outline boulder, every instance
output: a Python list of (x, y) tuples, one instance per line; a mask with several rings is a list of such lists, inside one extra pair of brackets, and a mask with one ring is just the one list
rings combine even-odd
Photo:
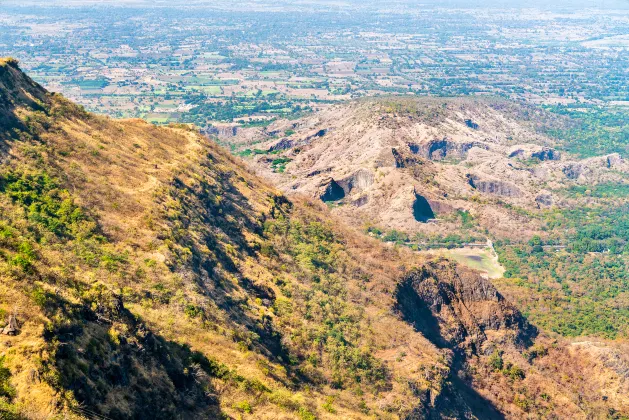
[(337, 182), (342, 187), (346, 194), (348, 194), (354, 191), (361, 191), (367, 188), (373, 184), (374, 180), (374, 175), (370, 170), (364, 169), (360, 169), (351, 175)]
[(539, 207), (548, 207), (552, 206), (553, 202), (553, 199), (551, 194), (546, 192), (542, 192), (536, 196), (535, 200)]
[(7, 325), (2, 329), (2, 334), (6, 335), (10, 335), (13, 336), (18, 334), (19, 330), (19, 329), (16, 317), (14, 315), (10, 315), (8, 319)]

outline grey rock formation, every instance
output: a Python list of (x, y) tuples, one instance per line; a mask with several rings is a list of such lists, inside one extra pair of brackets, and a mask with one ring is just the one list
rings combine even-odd
[(318, 195), (321, 200), (325, 202), (332, 201), (337, 201), (343, 199), (345, 196), (345, 192), (341, 186), (331, 177), (322, 181), (319, 187)]
[(356, 191), (361, 191), (371, 186), (374, 182), (374, 174), (370, 171), (366, 169), (360, 169), (348, 177), (347, 177), (337, 182), (342, 187), (346, 194), (349, 194)]
[(409, 143), (408, 146), (412, 153), (417, 154), (426, 159), (433, 160), (442, 160), (446, 158), (451, 158), (462, 159), (466, 157), (467, 153), (471, 148), (476, 147), (487, 149), (487, 147), (481, 143), (477, 142), (456, 142), (445, 138), (441, 140), (432, 140), (428, 142), (419, 144), (413, 143)]
[(17, 335), (19, 331), (19, 328), (16, 317), (14, 315), (10, 315), (8, 319), (7, 325), (2, 329), (2, 334), (7, 335)]
[(480, 192), (495, 195), (509, 197), (520, 197), (522, 194), (518, 187), (508, 182), (497, 180), (483, 180), (475, 175), (468, 174), (467, 177), (469, 185)]

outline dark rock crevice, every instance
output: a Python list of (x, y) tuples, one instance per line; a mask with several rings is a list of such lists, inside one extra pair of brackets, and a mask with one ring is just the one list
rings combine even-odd
[(413, 215), (416, 221), (424, 223), (430, 220), (435, 218), (434, 212), (430, 204), (426, 198), (414, 192), (415, 198), (413, 205)]
[(319, 190), (319, 197), (322, 201), (327, 202), (342, 200), (345, 196), (345, 192), (343, 188), (332, 178), (328, 178), (321, 183)]

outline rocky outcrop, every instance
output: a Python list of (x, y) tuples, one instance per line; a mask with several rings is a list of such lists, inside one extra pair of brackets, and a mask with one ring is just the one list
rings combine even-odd
[(338, 185), (344, 190), (346, 194), (349, 194), (356, 191), (361, 191), (371, 186), (374, 182), (374, 174), (370, 171), (366, 169), (360, 169), (348, 177), (338, 181)]
[(238, 134), (239, 130), (238, 126), (211, 126), (202, 131), (206, 135), (211, 135), (216, 136), (220, 138), (229, 138), (234, 137)]
[(292, 148), (294, 144), (293, 141), (292, 141), (287, 138), (283, 138), (275, 144), (271, 146), (268, 150), (269, 152), (280, 151)]
[(418, 165), (422, 164), (422, 160), (412, 156), (408, 156), (401, 153), (395, 148), (392, 148), (392, 154), (394, 158), (395, 166), (397, 168), (411, 168)]
[(560, 158), (560, 153), (552, 149), (544, 147), (542, 150), (532, 153), (532, 157), (541, 160), (539, 161), (555, 160), (559, 160)]
[[(405, 274), (398, 285), (395, 294), (398, 309), (404, 318), (429, 339), (439, 347), (458, 348), (468, 352), (491, 351), (490, 342), (500, 341), (509, 342), (518, 346), (527, 345), (536, 334), (535, 328), (530, 325), (517, 309), (504, 298), (491, 283), (474, 271), (460, 267), (446, 261), (441, 260), (428, 263)], [(488, 340), (488, 331), (492, 331), (491, 340)]]
[(478, 130), (479, 129), (479, 125), (472, 120), (470, 119), (466, 119), (465, 122), (466, 126), (474, 130)]
[(561, 153), (551, 148), (542, 146), (534, 145), (522, 145), (518, 146), (514, 146), (509, 153), (509, 158), (516, 158), (525, 160), (532, 159), (537, 159), (541, 161), (549, 161), (560, 160), (561, 156)]
[(428, 142), (419, 144), (415, 143), (409, 143), (408, 146), (412, 153), (417, 154), (426, 159), (431, 160), (442, 160), (448, 158), (462, 159), (466, 157), (469, 150), (474, 147), (480, 147), (486, 149), (488, 148), (480, 142), (456, 142), (445, 138), (441, 140), (432, 140)]
[(620, 169), (623, 165), (624, 161), (620, 154), (616, 153), (607, 155), (595, 157), (587, 159), (582, 161), (583, 165), (589, 169), (598, 168), (616, 169)]
[(323, 169), (317, 170), (307, 173), (309, 174), (306, 174), (306, 178), (308, 178), (316, 176), (320, 174), (333, 172), (332, 171), (332, 168), (327, 168)]
[(582, 164), (578, 163), (570, 163), (562, 168), (562, 171), (567, 178), (573, 180), (577, 179), (584, 173), (586, 168)]
[(512, 184), (504, 181), (496, 180), (482, 180), (476, 175), (467, 174), (467, 177), (469, 185), (480, 192), (495, 195), (509, 197), (520, 197), (522, 194), (519, 188)]
[(551, 194), (548, 192), (545, 191), (541, 192), (536, 196), (535, 200), (538, 205), (538, 207), (549, 207), (553, 205), (553, 198)]
[(368, 203), (369, 201), (369, 197), (365, 195), (364, 195), (353, 201), (352, 200), (352, 205), (356, 207), (361, 207)]
[(345, 196), (345, 191), (332, 177), (325, 179), (320, 183), (318, 190), (318, 195), (321, 200), (325, 202), (342, 200)]
[(313, 133), (313, 134), (309, 135), (302, 139), (298, 141), (295, 145), (304, 145), (309, 144), (312, 140), (323, 137), (328, 133), (328, 129), (320, 129)]
[(1, 333), (5, 335), (12, 335), (10, 336), (17, 335), (19, 332), (19, 328), (17, 320), (15, 316), (14, 315), (10, 315), (7, 322), (6, 326), (2, 329)]
[(615, 153), (605, 156), (605, 163), (607, 168), (612, 168), (620, 165), (623, 163), (623, 159), (620, 154), (616, 153)]

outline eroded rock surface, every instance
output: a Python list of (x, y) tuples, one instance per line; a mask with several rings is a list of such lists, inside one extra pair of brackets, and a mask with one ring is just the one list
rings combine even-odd
[(470, 186), (480, 192), (495, 195), (509, 197), (518, 197), (522, 194), (518, 187), (510, 183), (498, 180), (484, 180), (475, 175), (468, 175), (468, 181)]
[(517, 309), (500, 294), (490, 281), (482, 277), (477, 272), (461, 267), (457, 267), (450, 263), (437, 261), (429, 263), (406, 274), (400, 282), (396, 291), (397, 306), (405, 319), (413, 324), (415, 328), (440, 347), (457, 347), (474, 351), (482, 350), (488, 339), (487, 331), (493, 331), (492, 340), (505, 340), (520, 345), (527, 344), (538, 332), (529, 324)]
[(332, 178), (328, 178), (321, 183), (318, 196), (321, 200), (325, 202), (332, 201), (337, 201), (343, 199), (345, 196), (345, 192), (343, 188)]

